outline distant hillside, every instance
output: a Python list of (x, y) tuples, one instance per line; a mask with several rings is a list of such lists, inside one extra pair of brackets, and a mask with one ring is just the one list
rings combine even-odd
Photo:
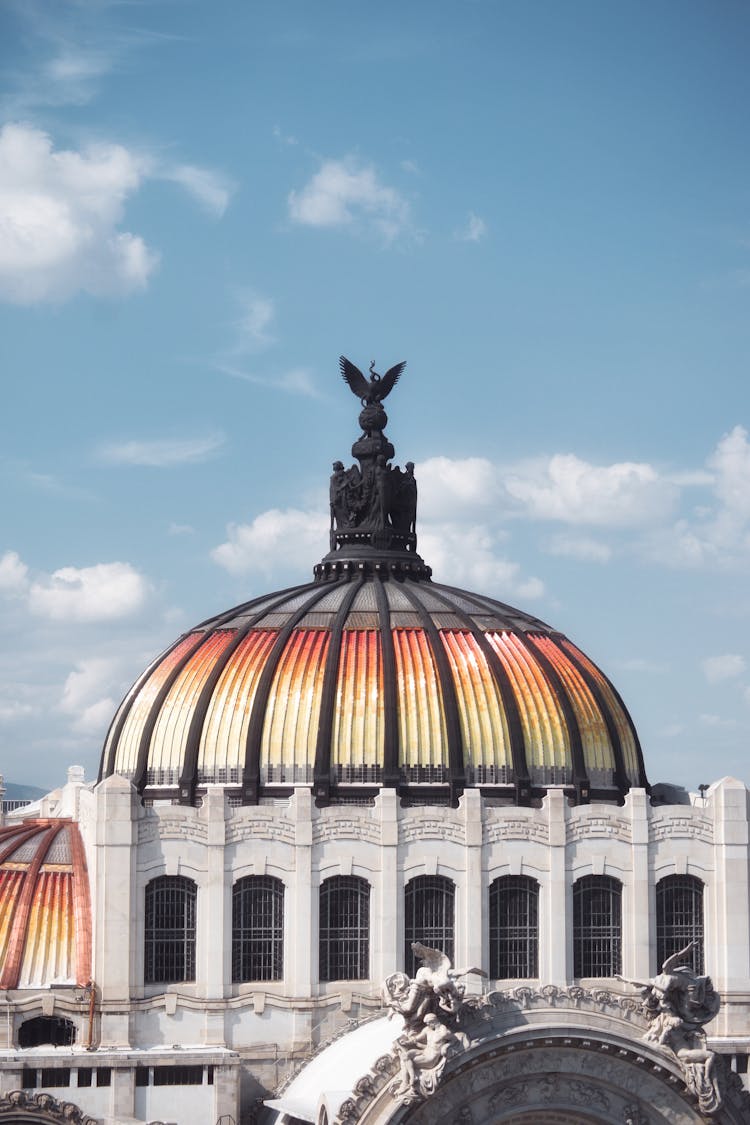
[(5, 800), (30, 800), (34, 801), (46, 795), (50, 790), (31, 785), (27, 785), (9, 782), (5, 782)]

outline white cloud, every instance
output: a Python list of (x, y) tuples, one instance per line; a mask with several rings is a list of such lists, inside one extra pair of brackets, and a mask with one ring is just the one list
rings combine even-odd
[(275, 306), (271, 299), (252, 292), (240, 293), (241, 314), (236, 321), (237, 339), (232, 351), (237, 354), (258, 350), (274, 342), (273, 336), (268, 332), (275, 315)]
[(190, 164), (164, 165), (156, 174), (158, 178), (179, 184), (202, 205), (205, 210), (218, 218), (222, 217), (229, 203), (234, 187), (227, 177), (216, 171)]
[(452, 459), (447, 457), (434, 457), (421, 462), (415, 469), (419, 490), (419, 519), (442, 519), (474, 513), (495, 505), (500, 489), (498, 468), (485, 458)]
[(131, 616), (143, 608), (151, 591), (146, 578), (128, 563), (112, 562), (81, 568), (63, 567), (42, 580), (31, 584), (28, 599), (29, 610), (35, 615), (57, 621), (84, 622), (111, 621)]
[(0, 701), (0, 722), (10, 722), (26, 718), (33, 713), (33, 707), (29, 704), (24, 703), (14, 700)]
[(301, 191), (292, 191), (288, 196), (289, 214), (294, 222), (313, 227), (341, 227), (355, 229), (363, 225), (375, 229), (388, 243), (407, 231), (410, 225), (409, 206), (405, 199), (393, 188), (383, 184), (373, 166), (362, 164), (353, 157), (340, 160), (327, 159)]
[(481, 217), (470, 211), (467, 218), (466, 224), (456, 232), (456, 236), (460, 241), (479, 242), (486, 236), (488, 228), (486, 223)]
[(155, 467), (160, 468), (205, 461), (216, 454), (225, 443), (224, 435), (217, 433), (200, 437), (184, 439), (134, 440), (104, 444), (98, 449), (98, 455), (101, 460), (113, 464)]
[(103, 734), (115, 711), (116, 701), (113, 694), (108, 694), (118, 681), (116, 660), (103, 658), (81, 660), (67, 677), (63, 688), (60, 709), (73, 717), (73, 729), (85, 734)]
[(559, 535), (552, 538), (547, 545), (547, 549), (550, 554), (560, 557), (567, 557), (587, 561), (602, 563), (608, 562), (612, 556), (612, 548), (607, 544), (582, 535)]
[(723, 569), (746, 565), (750, 556), (750, 447), (747, 431), (739, 424), (722, 437), (707, 461), (708, 473), (698, 474), (698, 483), (711, 486), (712, 492), (711, 502), (693, 510), (689, 516), (681, 518), (670, 527), (654, 535), (647, 547), (653, 559), (677, 567)]
[(50, 136), (31, 126), (8, 124), (0, 132), (0, 297), (19, 303), (64, 299), (81, 290), (97, 295), (125, 293), (144, 287), (158, 259), (139, 236), (119, 229), (126, 199), (138, 190), (146, 170), (142, 159), (118, 144), (95, 144), (80, 152), (53, 149)]
[(709, 683), (716, 683), (742, 676), (746, 668), (746, 661), (740, 654), (724, 654), (710, 657), (703, 660), (701, 664), (704, 674)]
[(522, 577), (520, 566), (497, 553), (498, 537), (487, 526), (479, 525), (469, 526), (457, 523), (418, 522), (418, 551), (432, 568), (434, 579), (439, 582), (480, 590), (503, 600), (509, 597), (534, 600), (544, 594), (544, 585), (537, 577)]
[(12, 593), (24, 590), (27, 583), (28, 567), (22, 561), (16, 551), (6, 551), (0, 558), (0, 590)]
[(293, 509), (284, 510), (273, 509), (260, 514), (249, 524), (232, 524), (227, 528), (228, 540), (211, 551), (211, 556), (216, 563), (231, 573), (237, 575), (257, 573), (270, 577), (279, 569), (288, 571), (290, 565), (307, 565), (306, 560), (320, 558), (327, 550), (327, 519), (323, 513)]
[(535, 519), (554, 520), (573, 524), (617, 527), (642, 525), (662, 520), (672, 511), (678, 496), (677, 488), (661, 477), (652, 466), (642, 463), (625, 462), (596, 467), (572, 454), (556, 454), (548, 459), (529, 462), (508, 471), (505, 480), (507, 492), (524, 507), (526, 514)]

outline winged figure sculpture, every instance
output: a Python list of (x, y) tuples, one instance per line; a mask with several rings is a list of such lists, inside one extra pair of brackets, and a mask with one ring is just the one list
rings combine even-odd
[(475, 967), (460, 969), (453, 969), (449, 958), (442, 951), (430, 948), (418, 942), (412, 942), (411, 950), (422, 963), (416, 974), (415, 980), (432, 989), (441, 1007), (451, 1012), (456, 1012), (464, 996), (464, 986), (456, 983), (458, 978), (471, 974), (475, 974), (483, 977), (487, 975), (482, 969)]
[(343, 378), (353, 392), (361, 401), (363, 406), (378, 404), (384, 400), (393, 388), (404, 370), (406, 363), (402, 362), (392, 367), (382, 376), (374, 370), (375, 360), (369, 366), (370, 375), (368, 379), (351, 361), (342, 355), (339, 361), (340, 370)]

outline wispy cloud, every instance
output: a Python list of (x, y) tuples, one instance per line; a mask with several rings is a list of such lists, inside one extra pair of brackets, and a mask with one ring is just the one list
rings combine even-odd
[(107, 443), (100, 446), (97, 451), (98, 460), (111, 464), (163, 468), (206, 461), (217, 454), (225, 444), (225, 436), (219, 432), (206, 435), (180, 439), (133, 440)]
[(718, 683), (730, 679), (738, 678), (744, 674), (746, 667), (746, 662), (743, 656), (739, 654), (723, 654), (705, 658), (701, 664), (705, 677), (709, 683)]
[(337, 160), (324, 160), (319, 169), (301, 190), (290, 192), (288, 199), (289, 215), (293, 222), (315, 228), (340, 228), (355, 231), (373, 230), (387, 243), (391, 243), (401, 236), (413, 233), (408, 202), (396, 189), (383, 183), (375, 167), (361, 162), (355, 156)]
[(468, 214), (465, 224), (457, 230), (455, 236), (458, 240), (470, 242), (479, 242), (487, 235), (488, 229), (485, 220), (470, 210)]
[(301, 367), (293, 368), (279, 374), (262, 375), (244, 370), (230, 363), (222, 362), (216, 362), (217, 369), (230, 377), (270, 389), (312, 398), (320, 398), (320, 392), (309, 369)]
[(551, 555), (598, 563), (606, 563), (611, 560), (613, 553), (611, 546), (599, 540), (577, 534), (556, 535), (547, 542), (546, 549)]
[(223, 174), (214, 170), (190, 164), (171, 164), (155, 162), (152, 167), (153, 178), (174, 182), (183, 187), (211, 215), (220, 218), (225, 212), (235, 188), (233, 181)]
[(276, 340), (269, 330), (275, 315), (275, 306), (272, 299), (251, 291), (243, 291), (237, 295), (240, 312), (235, 322), (236, 337), (231, 349), (232, 354), (239, 355), (259, 350), (271, 345)]

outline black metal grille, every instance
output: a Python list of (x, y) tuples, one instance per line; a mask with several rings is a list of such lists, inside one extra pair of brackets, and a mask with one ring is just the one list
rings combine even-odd
[(508, 876), (495, 879), (491, 885), (489, 898), (490, 916), (490, 977), (494, 979), (519, 978), (536, 978), (538, 974), (538, 909), (539, 885), (533, 878), (519, 876)]
[(320, 889), (320, 924), (319, 973), (321, 981), (356, 979), (367, 979), (369, 975), (369, 932), (370, 886), (365, 879), (354, 876), (335, 876), (324, 881)]
[(576, 881), (573, 890), (574, 922), (574, 974), (575, 978), (590, 977), (611, 977), (621, 973), (621, 898), (622, 888), (619, 880), (606, 876), (588, 876)]
[(283, 976), (283, 938), (284, 886), (281, 880), (268, 876), (250, 876), (237, 881), (233, 890), (232, 934), (232, 973), (234, 982), (282, 980)]
[(698, 878), (687, 875), (673, 875), (661, 879), (656, 886), (657, 971), (668, 958), (685, 947), (692, 941), (696, 941), (697, 945), (687, 962), (695, 972), (701, 974), (704, 970), (703, 884)]
[(454, 957), (454, 912), (455, 886), (450, 879), (440, 876), (418, 876), (409, 881), (405, 889), (405, 965), (407, 974), (413, 978), (420, 963), (411, 950), (411, 942), (419, 942), (427, 947), (441, 950), (452, 962)]
[(145, 983), (166, 983), (195, 980), (196, 914), (197, 887), (193, 881), (183, 876), (161, 876), (151, 881), (146, 887), (145, 904)]

